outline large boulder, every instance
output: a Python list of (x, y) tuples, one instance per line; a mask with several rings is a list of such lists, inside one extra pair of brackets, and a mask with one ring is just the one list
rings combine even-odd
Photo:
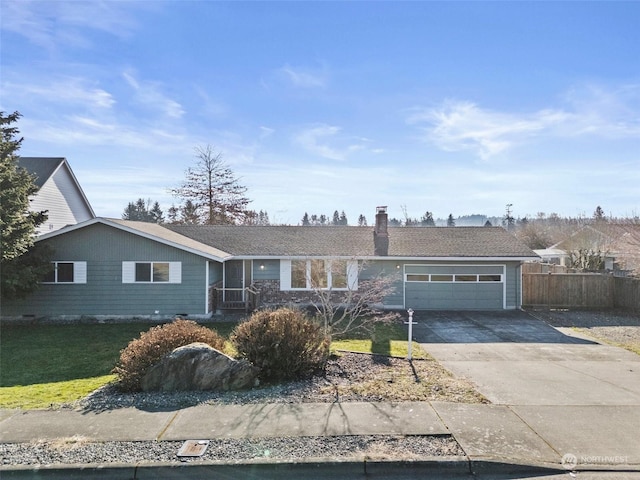
[(258, 368), (243, 360), (238, 361), (204, 343), (193, 343), (189, 345), (177, 348), (148, 370), (141, 382), (142, 391), (177, 391), (200, 390), (215, 390), (224, 391), (250, 388), (258, 385)]

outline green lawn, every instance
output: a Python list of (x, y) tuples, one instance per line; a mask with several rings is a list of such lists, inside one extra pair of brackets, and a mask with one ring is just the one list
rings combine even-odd
[[(372, 333), (362, 331), (351, 332), (341, 338), (333, 340), (331, 348), (334, 350), (343, 350), (368, 353), (372, 353), (396, 357), (407, 357), (408, 353), (407, 332), (407, 328), (404, 324), (394, 323), (377, 325)], [(419, 346), (416, 342), (412, 342), (412, 357), (418, 359), (428, 358), (428, 355)]]
[[(104, 324), (11, 326), (3, 325), (0, 331), (0, 408), (22, 408), (29, 409), (46, 408), (56, 404), (74, 402), (99, 387), (114, 380), (114, 376), (110, 374), (118, 359), (120, 351), (133, 339), (154, 325), (147, 323), (130, 323), (126, 324)], [(346, 350), (375, 353), (402, 357), (407, 355), (406, 326), (399, 324), (378, 326), (373, 335), (361, 333), (349, 335), (332, 343), (332, 350)], [(216, 330), (227, 338), (236, 323), (217, 323), (207, 325)], [(414, 342), (413, 349), (413, 358), (425, 358), (426, 354)]]

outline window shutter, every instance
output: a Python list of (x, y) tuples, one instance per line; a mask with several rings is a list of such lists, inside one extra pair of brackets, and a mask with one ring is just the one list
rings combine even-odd
[(291, 290), (291, 260), (280, 260), (280, 290)]
[(358, 272), (359, 274), (358, 261), (356, 260), (347, 261), (347, 283), (349, 290), (356, 291), (358, 288)]
[(177, 284), (181, 283), (181, 262), (169, 262), (169, 283), (177, 283)]
[(73, 282), (77, 284), (87, 284), (87, 262), (82, 261), (80, 262), (74, 262), (74, 278)]
[(135, 262), (123, 261), (122, 264), (122, 283), (135, 283)]

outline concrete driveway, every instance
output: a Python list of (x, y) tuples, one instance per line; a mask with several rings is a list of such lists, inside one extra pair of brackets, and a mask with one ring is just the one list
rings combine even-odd
[(532, 405), (614, 405), (619, 406), (640, 405), (640, 356), (620, 348), (599, 344), (594, 340), (578, 336), (565, 328), (563, 332), (523, 311), (477, 312), (440, 312), (420, 311), (413, 315), (418, 324), (413, 327), (414, 339), (446, 368), (456, 375), (468, 378), (494, 404), (527, 406)]

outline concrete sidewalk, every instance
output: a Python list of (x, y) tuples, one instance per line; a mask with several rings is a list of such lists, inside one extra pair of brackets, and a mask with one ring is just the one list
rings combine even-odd
[(369, 435), (377, 434), (394, 435), (453, 435), (466, 453), (468, 461), (492, 461), (580, 470), (601, 470), (640, 471), (640, 417), (637, 406), (502, 405), (462, 404), (439, 402), (409, 402), (405, 403), (327, 403), (224, 405), (202, 405), (174, 411), (150, 412), (129, 408), (98, 413), (67, 410), (55, 411), (0, 411), (0, 443), (15, 443), (58, 439), (79, 435), (98, 442), (111, 441), (172, 440), (300, 436)]

